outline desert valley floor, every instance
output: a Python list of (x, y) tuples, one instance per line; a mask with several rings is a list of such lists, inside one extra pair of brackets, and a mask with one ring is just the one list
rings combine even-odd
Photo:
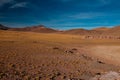
[[(107, 72), (108, 72), (112, 71), (120, 73), (120, 40), (115, 39), (82, 39), (82, 37), (78, 35), (63, 34), (55, 33), (48, 33), (50, 34), (44, 33), (27, 32), (11, 31), (6, 31), (0, 30), (0, 80), (88, 80), (97, 75), (101, 75)], [(120, 80), (120, 78), (118, 79), (115, 80)]]

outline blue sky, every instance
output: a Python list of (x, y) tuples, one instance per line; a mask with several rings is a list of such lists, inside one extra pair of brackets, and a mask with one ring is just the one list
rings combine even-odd
[(0, 0), (0, 23), (11, 27), (23, 27), (28, 26), (39, 25), (41, 24), (46, 26), (49, 27), (57, 29), (67, 29), (78, 28), (82, 28), (89, 29), (97, 27), (105, 27), (103, 26), (110, 27), (120, 25), (120, 4), (119, 6), (120, 0)]

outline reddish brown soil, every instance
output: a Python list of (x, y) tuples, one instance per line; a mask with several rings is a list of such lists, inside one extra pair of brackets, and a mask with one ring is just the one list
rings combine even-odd
[[(120, 56), (120, 42), (116, 40), (103, 41), (95, 40), (84, 40), (79, 36), (70, 35), (58, 34), (46, 34), (27, 32), (6, 31), (0, 31), (0, 79), (3, 80), (70, 80), (89, 80), (90, 78), (103, 73), (110, 71), (114, 71), (118, 72), (120, 69), (120, 64), (119, 60)], [(112, 55), (114, 58), (110, 59)]]

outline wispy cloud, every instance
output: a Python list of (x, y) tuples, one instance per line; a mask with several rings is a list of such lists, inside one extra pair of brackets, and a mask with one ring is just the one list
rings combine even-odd
[(95, 0), (91, 1), (87, 0), (82, 0), (77, 3), (78, 5), (79, 3), (78, 8), (79, 6), (86, 7), (90, 7), (88, 8), (92, 7), (96, 7), (95, 8), (107, 5), (112, 3), (113, 0)]
[(84, 12), (86, 13), (82, 12), (84, 13), (74, 14), (69, 16), (70, 18), (81, 19), (91, 19), (96, 18), (101, 16), (105, 16), (105, 14), (104, 13), (94, 12)]
[(13, 0), (0, 0), (0, 7), (8, 3), (11, 3), (15, 1)]
[(6, 4), (10, 4), (13, 5), (9, 7), (11, 8), (15, 8), (22, 7), (27, 7), (28, 2), (18, 2), (15, 0), (0, 0), (0, 7), (4, 6)]
[(10, 8), (16, 8), (23, 7), (27, 7), (28, 2), (19, 2), (21, 3), (17, 3), (11, 6)]
[[(119, 18), (115, 16), (120, 16), (120, 14), (118, 13), (112, 13), (98, 12), (80, 12), (82, 13), (70, 14), (69, 13), (68, 18), (75, 19), (97, 19), (100, 18), (98, 19), (108, 18), (106, 17), (110, 18)], [(114, 16), (115, 17), (113, 17), (113, 16)]]

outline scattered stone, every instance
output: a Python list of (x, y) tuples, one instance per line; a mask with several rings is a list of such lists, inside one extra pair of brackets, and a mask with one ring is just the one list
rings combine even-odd
[(101, 75), (101, 73), (96, 73), (96, 75)]
[(42, 78), (40, 76), (36, 76), (35, 79), (36, 80), (40, 80)]
[(75, 53), (71, 50), (66, 50), (65, 52), (69, 54), (70, 53)]
[(53, 47), (54, 50), (55, 48), (55, 50), (60, 48), (56, 47)]
[(0, 79), (4, 77), (5, 76), (7, 75), (4, 73), (0, 73)]
[(63, 76), (63, 79), (66, 79), (66, 76)]
[(82, 54), (82, 57), (86, 59), (87, 60), (94, 60), (92, 58), (86, 55)]
[(16, 66), (16, 65), (11, 63), (7, 66), (10, 68), (15, 68)]
[(97, 75), (93, 78), (89, 79), (92, 80), (120, 80), (120, 74), (116, 72), (111, 71), (103, 75), (98, 75), (100, 76)]
[(78, 49), (74, 48), (71, 50), (78, 51), (76, 50)]
[(72, 78), (67, 80), (86, 80), (84, 79), (80, 79), (76, 78)]
[(77, 51), (77, 49), (75, 48), (72, 49), (64, 51), (67, 53), (76, 53)]
[(105, 63), (101, 61), (96, 61), (101, 64), (105, 64)]

